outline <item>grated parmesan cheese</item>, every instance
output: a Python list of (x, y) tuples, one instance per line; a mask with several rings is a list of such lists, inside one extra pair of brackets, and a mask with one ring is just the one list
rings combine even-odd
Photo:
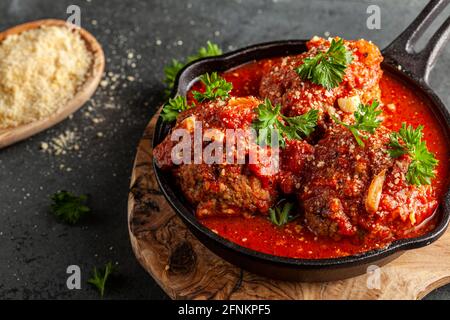
[(73, 131), (66, 130), (65, 132), (53, 138), (52, 138), (50, 142), (41, 142), (40, 146), (42, 151), (59, 156), (60, 155), (65, 155), (69, 151), (74, 150), (76, 151), (80, 149), (78, 142), (78, 135)]
[(0, 44), (0, 129), (3, 129), (29, 123), (46, 117), (56, 112), (59, 107), (63, 106), (74, 97), (78, 89), (84, 82), (93, 62), (93, 58), (80, 34), (75, 30), (67, 27), (49, 26), (27, 31), (20, 34), (7, 36)]

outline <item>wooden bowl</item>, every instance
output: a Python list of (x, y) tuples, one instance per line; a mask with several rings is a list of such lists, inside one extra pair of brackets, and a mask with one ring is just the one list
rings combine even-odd
[(102, 77), (105, 65), (105, 60), (104, 53), (101, 46), (92, 34), (84, 29), (68, 23), (62, 20), (48, 19), (31, 22), (19, 25), (6, 30), (0, 33), (0, 43), (9, 35), (19, 34), (25, 31), (39, 28), (45, 26), (57, 26), (75, 29), (79, 33), (86, 44), (88, 50), (93, 54), (93, 62), (88, 75), (84, 83), (78, 90), (74, 97), (69, 102), (62, 106), (53, 114), (45, 118), (26, 124), (4, 129), (0, 129), (0, 149), (27, 138), (57, 124), (76, 111), (87, 101), (88, 101), (95, 91)]

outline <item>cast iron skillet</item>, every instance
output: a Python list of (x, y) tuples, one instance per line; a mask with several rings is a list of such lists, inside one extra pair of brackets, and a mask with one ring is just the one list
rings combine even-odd
[[(209, 249), (226, 260), (247, 270), (272, 278), (301, 281), (329, 281), (347, 278), (365, 273), (370, 265), (380, 266), (394, 259), (406, 250), (428, 245), (439, 238), (446, 231), (450, 218), (450, 191), (447, 192), (436, 213), (439, 218), (436, 228), (422, 237), (395, 241), (386, 248), (345, 257), (328, 259), (298, 259), (282, 257), (261, 253), (241, 246), (224, 239), (200, 224), (194, 215), (194, 208), (182, 195), (170, 174), (159, 169), (154, 162), (154, 169), (160, 186), (166, 198), (195, 236)], [(431, 23), (439, 12), (443, 10), (450, 0), (440, 0), (430, 2), (409, 27), (391, 44), (383, 52), (385, 60), (382, 66), (384, 71), (397, 77), (407, 83), (429, 103), (435, 116), (439, 119), (446, 135), (450, 138), (450, 115), (442, 102), (428, 85), (428, 77), (439, 51), (450, 36), (450, 18), (448, 18), (431, 39), (423, 51), (416, 53), (413, 49), (419, 37)], [(305, 40), (288, 40), (255, 45), (220, 56), (196, 61), (185, 67), (178, 77), (173, 94), (185, 95), (193, 83), (203, 73), (215, 71), (224, 71), (254, 60), (300, 53), (306, 51)], [(153, 147), (159, 144), (170, 131), (170, 125), (162, 122), (160, 117), (157, 123), (154, 135)]]

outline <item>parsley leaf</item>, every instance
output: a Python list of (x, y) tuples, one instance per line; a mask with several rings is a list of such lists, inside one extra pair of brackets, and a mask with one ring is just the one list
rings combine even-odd
[(184, 111), (193, 107), (193, 105), (189, 106), (185, 97), (179, 96), (169, 100), (164, 106), (161, 112), (161, 116), (164, 122), (171, 122), (176, 120), (180, 112)]
[(319, 52), (316, 56), (304, 59), (303, 64), (295, 69), (301, 78), (330, 89), (339, 86), (343, 79), (347, 66), (352, 62), (353, 58), (352, 53), (345, 48), (343, 39), (337, 40), (333, 39), (328, 50), (325, 52)]
[(98, 270), (95, 266), (94, 268), (92, 277), (88, 280), (88, 283), (91, 284), (97, 288), (102, 298), (104, 296), (106, 281), (107, 281), (109, 276), (115, 271), (115, 269), (112, 263), (108, 262), (103, 269)]
[(319, 112), (317, 109), (312, 109), (303, 115), (291, 117), (286, 117), (282, 115), (282, 117), (289, 126), (284, 126), (284, 132), (289, 139), (296, 139), (298, 140), (305, 136), (309, 136), (315, 129), (318, 120)]
[(223, 53), (219, 46), (209, 41), (208, 40), (206, 47), (201, 47), (196, 54), (188, 57), (186, 62), (182, 62), (178, 60), (174, 59), (172, 61), (169, 65), (164, 68), (165, 77), (164, 82), (167, 87), (165, 91), (167, 96), (169, 96), (173, 88), (176, 77), (180, 70), (187, 64), (195, 60), (202, 58), (220, 55)]
[(222, 54), (222, 50), (221, 49), (218, 45), (213, 43), (209, 41), (207, 41), (207, 43), (206, 47), (202, 47), (199, 49), (197, 54), (189, 56), (187, 60), (188, 63), (203, 58), (221, 55)]
[(52, 202), (51, 207), (51, 213), (63, 221), (69, 224), (73, 224), (77, 223), (79, 219), (85, 215), (90, 212), (90, 208), (85, 205), (88, 196), (84, 195), (76, 196), (66, 191), (62, 190), (54, 194), (51, 198)]
[(258, 116), (253, 124), (253, 128), (257, 129), (259, 130), (258, 137), (258, 145), (271, 145), (272, 139), (272, 134), (276, 134), (275, 138), (278, 140), (278, 145), (284, 147), (285, 143), (280, 131), (284, 126), (279, 120), (280, 114), (281, 105), (277, 104), (274, 108), (270, 100), (266, 98), (264, 103), (260, 104), (256, 110)]
[(199, 102), (203, 102), (207, 100), (215, 100), (219, 98), (223, 100), (224, 99), (229, 97), (229, 94), (233, 87), (232, 83), (228, 82), (223, 78), (219, 76), (217, 72), (214, 72), (210, 74), (206, 73), (200, 77), (200, 81), (205, 85), (205, 91), (203, 92), (196, 91), (192, 91), (193, 97)]
[(435, 174), (434, 170), (438, 162), (433, 153), (428, 150), (425, 141), (422, 140), (423, 136), (423, 126), (421, 125), (415, 129), (409, 124), (407, 128), (406, 123), (402, 123), (402, 126), (398, 132), (392, 132), (389, 146), (392, 148), (388, 150), (391, 157), (396, 158), (408, 153), (412, 160), (409, 166), (406, 177), (408, 182), (415, 185), (429, 185), (431, 182), (431, 178), (435, 178)]
[(318, 116), (318, 110), (312, 109), (305, 114), (293, 117), (287, 117), (280, 113), (281, 105), (278, 104), (274, 107), (269, 99), (266, 98), (264, 102), (258, 106), (256, 111), (258, 116), (253, 125), (254, 128), (259, 130), (258, 140), (258, 144), (263, 145), (271, 145), (272, 135), (276, 133), (276, 139), (281, 147), (285, 147), (285, 137), (290, 140), (297, 139), (302, 139), (302, 137), (309, 136), (314, 130), (317, 124)]
[(354, 136), (358, 144), (362, 147), (366, 146), (365, 145), (362, 139), (366, 139), (369, 138), (361, 133), (363, 131), (373, 134), (376, 128), (378, 128), (382, 121), (382, 120), (377, 117), (383, 112), (378, 109), (379, 103), (378, 101), (374, 100), (371, 105), (360, 104), (354, 114), (355, 119), (355, 123), (350, 125), (342, 122), (334, 116), (331, 116), (335, 122), (340, 124), (350, 130)]
[(165, 78), (163, 82), (167, 85), (165, 91), (167, 96), (169, 96), (174, 85), (176, 77), (179, 72), (185, 65), (185, 64), (175, 59), (172, 59), (172, 61), (170, 65), (164, 67)]
[(290, 202), (286, 202), (282, 208), (278, 205), (274, 208), (270, 208), (269, 211), (269, 220), (274, 224), (279, 227), (284, 225), (298, 217), (298, 215), (294, 215), (294, 216), (290, 214), (294, 206), (294, 204)]

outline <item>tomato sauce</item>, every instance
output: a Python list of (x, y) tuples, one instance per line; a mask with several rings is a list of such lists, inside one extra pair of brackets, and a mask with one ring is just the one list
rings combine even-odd
[[(316, 236), (303, 226), (300, 219), (295, 220), (282, 227), (278, 227), (271, 223), (265, 216), (255, 216), (250, 218), (238, 217), (212, 217), (200, 219), (201, 223), (219, 235), (235, 243), (257, 251), (278, 256), (313, 259), (328, 258), (351, 255), (386, 246), (390, 243), (378, 239), (371, 242), (357, 243), (351, 238), (335, 241), (331, 239)], [(434, 153), (439, 162), (436, 177), (432, 183), (439, 201), (445, 192), (448, 185), (448, 177), (450, 150), (446, 137), (438, 121), (429, 109), (425, 101), (402, 82), (390, 75), (384, 74), (380, 83), (382, 94), (382, 100), (386, 106), (384, 125), (393, 130), (398, 130), (403, 121), (414, 126), (424, 125), (424, 138), (430, 151)], [(263, 71), (277, 61), (276, 59), (253, 62), (223, 73), (223, 77), (228, 81), (233, 83), (233, 90), (231, 94), (235, 96), (246, 96), (251, 95), (258, 96), (258, 91)], [(435, 219), (431, 218), (424, 222), (409, 233), (406, 237), (417, 237), (433, 229), (435, 225)], [(192, 89), (196, 90), (201, 89), (196, 83)]]

